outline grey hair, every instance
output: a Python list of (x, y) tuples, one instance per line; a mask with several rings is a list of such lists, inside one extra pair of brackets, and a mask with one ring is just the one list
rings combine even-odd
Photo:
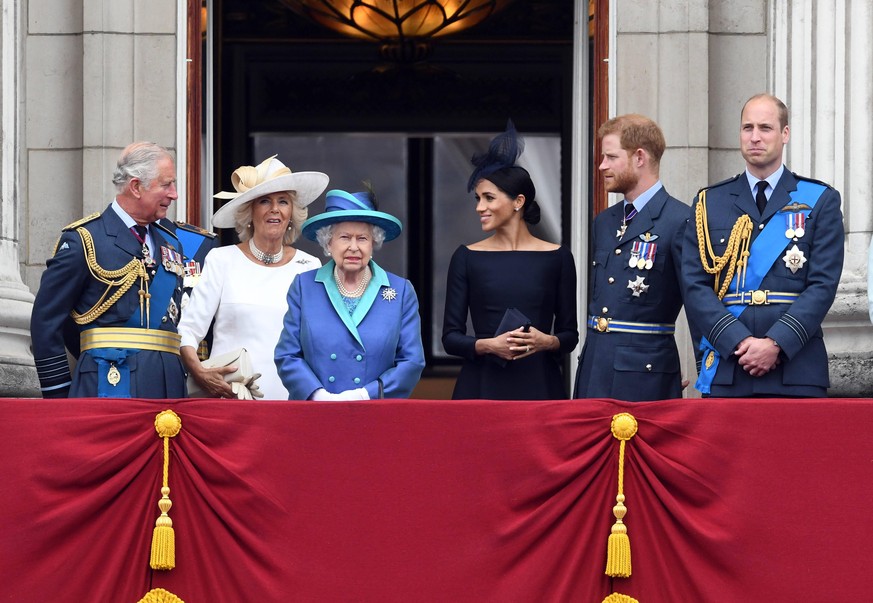
[(149, 188), (151, 184), (158, 176), (158, 162), (166, 157), (172, 160), (172, 156), (167, 149), (152, 142), (136, 142), (129, 145), (124, 149), (119, 157), (111, 180), (120, 194), (131, 180), (138, 179), (145, 188)]
[[(308, 207), (299, 205), (296, 190), (285, 191), (290, 196), (292, 203), (291, 221), (290, 224), (291, 228), (286, 230), (283, 236), (283, 245), (291, 245), (299, 238), (303, 222), (305, 222), (308, 216)], [(269, 195), (265, 195), (244, 203), (235, 211), (234, 218), (234, 227), (241, 242), (246, 242), (253, 237), (252, 217), (253, 209), (253, 204), (260, 199)]]
[[(330, 224), (322, 227), (316, 230), (316, 237), (317, 241), (322, 248), (325, 256), (330, 256), (329, 246), (333, 233), (333, 228), (334, 224)], [(373, 251), (379, 250), (384, 242), (386, 233), (384, 229), (376, 225), (370, 223), (366, 223), (371, 229), (373, 241)]]

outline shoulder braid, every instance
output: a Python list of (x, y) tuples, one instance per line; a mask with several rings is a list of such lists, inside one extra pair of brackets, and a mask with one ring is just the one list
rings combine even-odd
[[(97, 263), (93, 240), (89, 231), (81, 226), (76, 230), (82, 241), (86, 264), (92, 276), (97, 280), (107, 285), (106, 291), (92, 308), (83, 313), (79, 313), (73, 310), (70, 314), (76, 324), (82, 325), (91, 323), (103, 314), (113, 305), (131, 288), (136, 280), (140, 278), (140, 299), (148, 298), (148, 276), (142, 261), (134, 258), (120, 269), (110, 271), (105, 269)], [(110, 291), (114, 286), (118, 289), (109, 296)]]
[[(752, 223), (750, 218), (746, 213), (739, 217), (733, 226), (724, 255), (717, 256), (712, 247), (708, 226), (706, 207), (706, 188), (698, 192), (698, 201), (695, 213), (695, 223), (701, 264), (706, 272), (714, 275), (714, 289), (720, 300), (724, 297), (738, 267), (741, 282), (743, 281), (750, 254), (749, 248), (752, 230)], [(720, 276), (725, 267), (727, 271), (720, 287), (719, 285)], [(711, 266), (708, 259), (712, 260)]]

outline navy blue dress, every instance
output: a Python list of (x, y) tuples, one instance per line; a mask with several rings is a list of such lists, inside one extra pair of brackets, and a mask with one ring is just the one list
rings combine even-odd
[[(449, 265), (442, 341), (446, 352), (463, 358), (464, 362), (453, 393), (453, 399), (496, 399), (505, 400), (566, 399), (567, 395), (562, 369), (562, 360), (578, 344), (578, 331), (576, 315), (576, 272), (572, 254), (565, 246), (552, 251), (473, 251), (461, 245), (455, 252)], [(492, 355), (478, 356), (475, 352), (476, 339), (493, 337), (506, 310), (511, 307), (517, 309), (530, 319), (536, 329), (556, 336), (560, 342), (559, 351), (538, 353), (504, 364)], [(467, 334), (468, 309), (475, 334)]]

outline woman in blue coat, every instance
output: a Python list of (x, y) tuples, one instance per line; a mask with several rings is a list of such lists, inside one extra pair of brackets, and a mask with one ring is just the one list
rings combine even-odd
[(311, 240), (317, 240), (331, 259), (320, 269), (298, 275), (288, 292), (288, 309), (275, 353), (275, 360), (281, 380), (290, 393), (290, 399), (322, 401), (409, 397), (425, 365), (417, 297), (410, 282), (379, 267), (372, 259), (373, 252), (400, 234), (402, 226), (398, 218), (376, 210), (373, 193), (352, 193), (333, 189), (326, 194), (326, 212), (308, 219), (303, 225), (302, 234)]

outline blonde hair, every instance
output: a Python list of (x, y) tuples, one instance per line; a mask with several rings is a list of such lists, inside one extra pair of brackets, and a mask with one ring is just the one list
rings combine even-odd
[[(308, 217), (308, 207), (300, 205), (297, 200), (297, 192), (293, 191), (285, 191), (291, 197), (292, 205), (290, 228), (286, 230), (283, 236), (283, 245), (292, 245), (299, 237), (301, 233), (301, 227)], [(253, 236), (252, 217), (252, 208), (254, 203), (265, 196), (265, 195), (251, 200), (242, 204), (236, 211), (234, 215), (234, 227), (241, 242), (246, 242)]]

